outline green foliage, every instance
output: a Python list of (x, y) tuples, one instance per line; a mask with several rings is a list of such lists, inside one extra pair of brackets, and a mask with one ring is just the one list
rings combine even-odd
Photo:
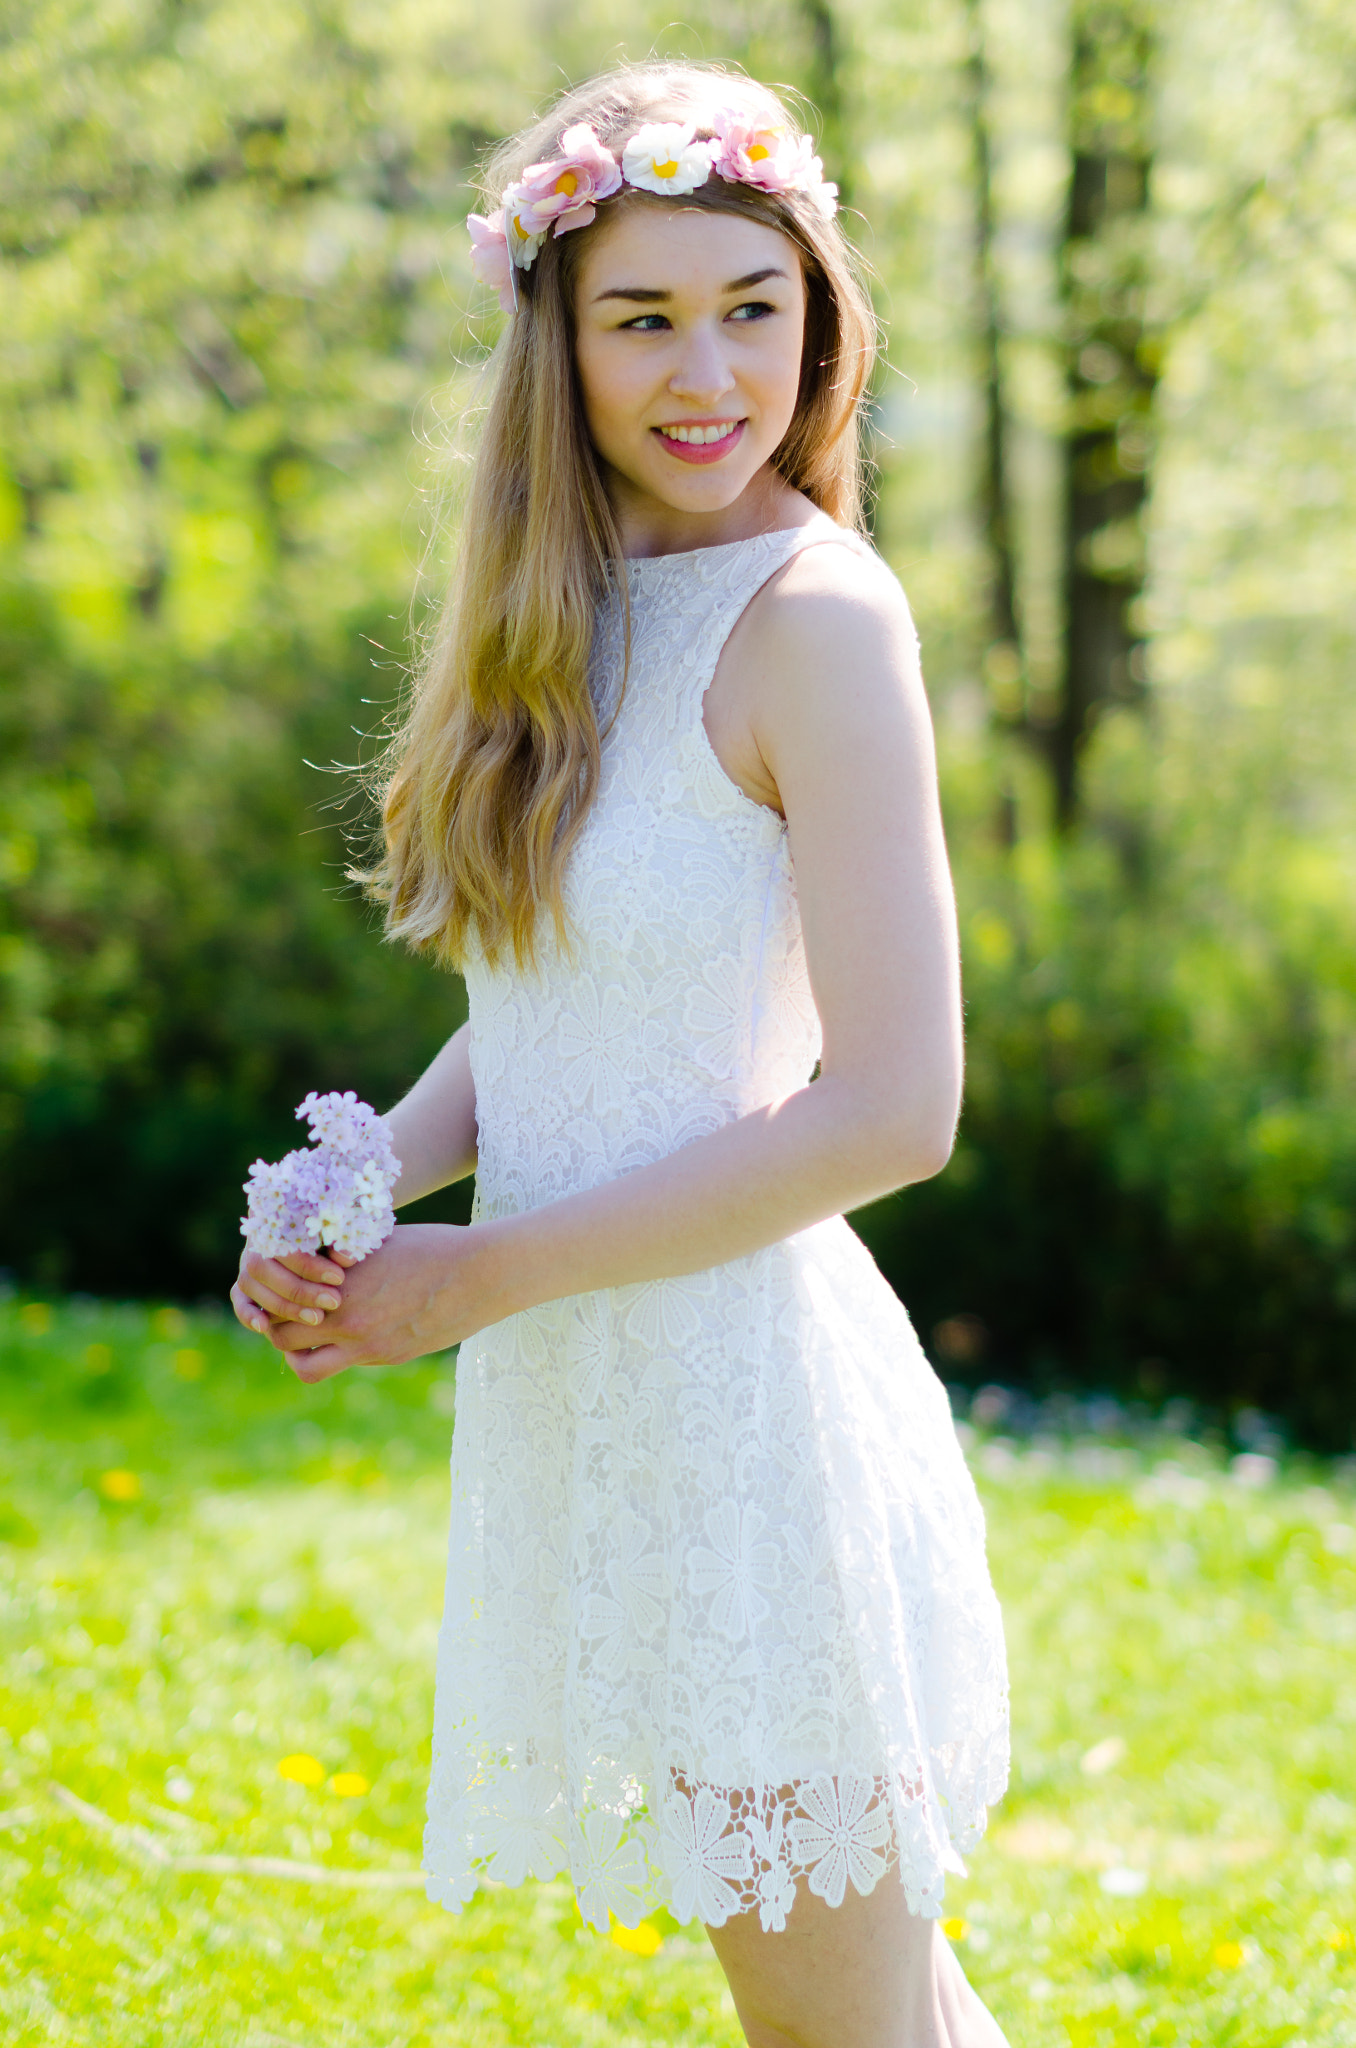
[[(978, 1316), (954, 1374), (1163, 1384), (1284, 1409), (1321, 1443), (1348, 1443), (1353, 1409), (1353, 878), (1350, 570), (1356, 515), (1349, 218), (1356, 199), (1350, 13), (1336, 0), (1077, 8), (1107, 63), (1083, 67), (1071, 131), (1068, 16), (1046, 4), (764, 0), (669, 15), (601, 0), (570, 12), (412, 0), (394, 10), (233, 0), (25, 0), (0, 65), (0, 1260), (37, 1282), (188, 1297), (221, 1285), (234, 1260), (240, 1181), (251, 1157), (292, 1143), (291, 1106), (312, 1085), (392, 1098), (464, 1013), (458, 985), (382, 947), (344, 874), (335, 781), (305, 766), (371, 756), (456, 529), (437, 530), (495, 313), (471, 287), (462, 229), (476, 157), (552, 89), (625, 53), (717, 54), (820, 95), (831, 171), (849, 185), (891, 343), (877, 398), (880, 543), (911, 592), (935, 703), (967, 954), (971, 1086), (958, 1156), (945, 1177), (871, 1213), (863, 1227), (924, 1326)], [(1149, 636), (1144, 719), (1111, 718), (1085, 758), (1081, 830), (1055, 835), (1038, 744), (1058, 705), (1065, 329), (1059, 289), (1071, 132), (1150, 160), (1148, 214), (1135, 223), (1132, 311), (1152, 340), (1152, 496), (1126, 547), (1149, 564), (1132, 631)], [(980, 522), (974, 222), (966, 60), (976, 22), (987, 35), (994, 241), (1024, 663), (990, 662)], [(1127, 29), (1153, 43), (1153, 122), (1112, 96)], [(1064, 280), (1092, 304), (1104, 284), (1091, 243)]]
[(1349, 1447), (1356, 1404), (1356, 1119), (1351, 1080), (1356, 1018), (1356, 861), (1341, 840), (1276, 831), (1273, 815), (1244, 787), (1205, 810), (1160, 785), (1156, 743), (1137, 718), (1121, 712), (1105, 727), (1094, 758), (1088, 827), (1064, 847), (1038, 829), (1001, 845), (983, 811), (991, 786), (981, 764), (952, 759), (951, 830), (962, 852), (963, 936), (971, 1033), (967, 1102), (958, 1152), (944, 1176), (857, 1219), (926, 1333), (961, 1312), (982, 1319), (989, 1345), (953, 1362), (959, 1376), (1010, 1376), (1015, 1361), (1045, 1387), (1079, 1380), (1159, 1397), (1168, 1384), (1225, 1407), (1250, 1403), (1285, 1414), (1308, 1440), (1339, 1450)]
[[(426, 1905), (417, 1879), (446, 1516), (445, 1465), (454, 1382), (446, 1359), (302, 1389), (263, 1346), (225, 1322), (176, 1310), (0, 1302), (0, 1823), (0, 2030), (15, 2043), (167, 2048), (240, 2040), (579, 2048), (668, 2040), (735, 2048), (741, 2034), (705, 1937), (656, 1914), (657, 1953), (640, 1956), (583, 1930), (565, 1884), (484, 1890), (460, 1918)], [(1230, 1479), (1214, 1453), (1164, 1435), (1138, 1447), (1101, 1441), (970, 1439), (1009, 1638), (1014, 1710), (1014, 1783), (965, 1879), (948, 1879), (946, 1928), (1014, 2047), (1146, 2048), (1349, 2044), (1356, 2027), (1351, 1868), (1356, 1849), (1350, 1662), (1356, 1579), (1356, 1500), (1349, 1475), (1298, 1459), (1261, 1488)], [(345, 1890), (306, 1878), (173, 1868), (174, 1860), (253, 1856), (413, 1881)], [(112, 1832), (53, 1798), (54, 1782), (125, 1830)], [(310, 1784), (277, 1769), (296, 1756), (315, 1761)]]

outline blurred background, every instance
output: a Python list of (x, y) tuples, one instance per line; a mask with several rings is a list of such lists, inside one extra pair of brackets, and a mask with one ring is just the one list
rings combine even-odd
[[(298, 1141), (291, 1108), (311, 1086), (391, 1101), (465, 1013), (457, 982), (383, 945), (344, 873), (344, 778), (398, 697), (409, 640), (457, 542), (441, 516), (454, 436), (501, 316), (470, 279), (463, 225), (477, 159), (553, 91), (625, 54), (720, 58), (807, 94), (889, 337), (873, 405), (876, 540), (913, 600), (937, 722), (966, 960), (970, 1077), (960, 1144), (946, 1174), (856, 1219), (947, 1378), (1274, 1412), (1315, 1449), (1349, 1449), (1356, 1410), (1356, 601), (1356, 24), (1340, 0), (760, 0), (668, 12), (609, 0), (438, 0), (12, 0), (0, 76), (0, 1262), (27, 1288), (192, 1301), (228, 1284), (248, 1162)], [(464, 1216), (464, 1190), (423, 1213)]]

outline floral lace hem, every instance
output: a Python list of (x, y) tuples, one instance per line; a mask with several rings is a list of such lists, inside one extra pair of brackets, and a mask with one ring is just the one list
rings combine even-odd
[(782, 1931), (801, 1884), (831, 1907), (841, 1906), (849, 1886), (865, 1897), (893, 1869), (903, 1884), (909, 1911), (929, 1919), (941, 1914), (946, 1872), (966, 1874), (958, 1851), (973, 1849), (985, 1831), (988, 1804), (1000, 1796), (1006, 1777), (1006, 1748), (1000, 1743), (959, 1809), (948, 1799), (945, 1818), (923, 1779), (819, 1774), (760, 1792), (690, 1784), (676, 1771), (658, 1813), (639, 1805), (619, 1811), (592, 1805), (571, 1817), (556, 1773), (540, 1765), (505, 1773), (490, 1800), (474, 1790), (437, 1824), (430, 1820), (425, 1846), (428, 1898), (459, 1912), (484, 1880), (510, 1885), (570, 1873), (583, 1921), (604, 1933), (614, 1920), (631, 1929), (661, 1905), (682, 1924), (722, 1925), (735, 1914), (757, 1910), (764, 1931)]

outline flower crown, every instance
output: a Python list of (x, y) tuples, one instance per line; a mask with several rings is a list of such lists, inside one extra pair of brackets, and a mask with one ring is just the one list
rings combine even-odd
[[(829, 218), (837, 209), (837, 186), (824, 180), (822, 164), (808, 135), (795, 136), (741, 112), (722, 108), (687, 123), (669, 122), (645, 124), (623, 145), (620, 165), (588, 124), (579, 123), (562, 132), (558, 157), (528, 167), (521, 178), (505, 190), (499, 216), (468, 215), (473, 271), (479, 281), (496, 289), (502, 310), (513, 311), (517, 303), (516, 271), (530, 269), (546, 236), (590, 225), (598, 203), (617, 194), (623, 185), (676, 197), (694, 192), (712, 175), (777, 194), (803, 192)], [(711, 130), (710, 139), (698, 139), (699, 128)]]

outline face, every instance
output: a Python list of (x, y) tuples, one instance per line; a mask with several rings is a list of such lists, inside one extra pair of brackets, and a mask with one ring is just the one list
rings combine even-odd
[(718, 529), (765, 492), (771, 480), (767, 465), (791, 423), (799, 390), (806, 298), (801, 260), (793, 243), (776, 229), (737, 215), (641, 205), (623, 209), (603, 225), (583, 259), (577, 285), (577, 361), (586, 418), (624, 534), (694, 521)]

